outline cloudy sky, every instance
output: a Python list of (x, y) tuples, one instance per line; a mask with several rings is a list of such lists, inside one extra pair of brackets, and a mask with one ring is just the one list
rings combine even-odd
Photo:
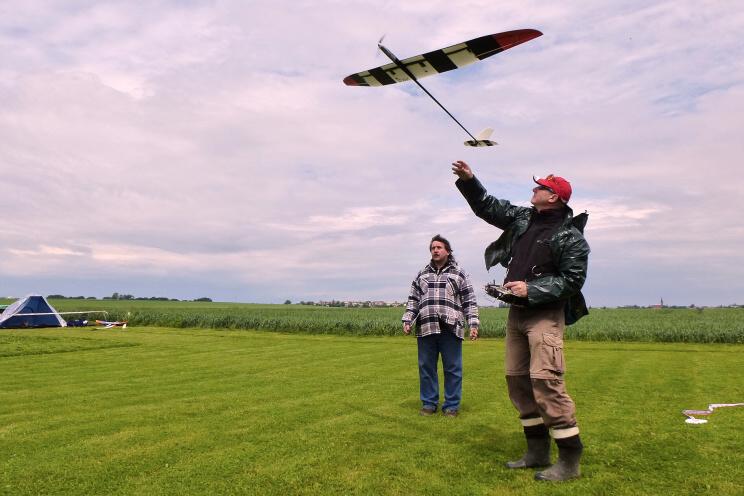
[[(501, 232), (475, 217), (455, 187), (450, 162), (465, 159), (492, 194), (527, 206), (533, 175), (559, 174), (573, 182), (573, 210), (590, 212), (586, 235), (592, 249), (585, 293), (591, 306), (664, 303), (708, 305), (744, 303), (744, 181), (740, 180), (744, 143), (744, 10), (727, 1), (515, 1), (261, 0), (257, 1), (33, 1), (0, 3), (0, 213), (0, 296), (45, 293), (104, 297), (114, 292), (185, 299), (207, 296), (219, 301), (270, 302), (331, 299), (404, 300), (413, 275), (428, 261), (428, 240), (437, 232), (451, 239), (456, 257), (478, 286), (503, 276), (503, 270), (485, 271), (482, 250)], [(400, 59), (487, 34), (523, 28), (539, 29), (544, 36), (466, 68), (422, 81), (471, 132), (493, 126), (497, 148), (464, 148), (465, 134), (415, 86), (405, 84), (376, 88), (346, 87), (341, 80), (349, 74), (387, 63), (375, 50), (379, 36)], [(480, 304), (492, 303), (479, 291)]]

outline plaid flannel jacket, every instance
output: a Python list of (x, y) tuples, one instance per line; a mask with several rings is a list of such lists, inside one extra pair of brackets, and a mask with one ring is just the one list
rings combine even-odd
[(478, 306), (474, 290), (468, 276), (460, 269), (454, 260), (450, 260), (439, 272), (429, 263), (418, 274), (412, 283), (405, 313), (402, 318), (403, 323), (409, 324), (416, 323), (416, 336), (420, 337), (440, 333), (446, 328), (453, 330), (459, 339), (464, 339), (463, 314), (467, 317), (469, 327), (479, 328)]

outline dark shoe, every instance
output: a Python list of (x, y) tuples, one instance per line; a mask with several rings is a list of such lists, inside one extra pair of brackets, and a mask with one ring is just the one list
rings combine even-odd
[(549, 468), (535, 474), (535, 480), (550, 481), (563, 481), (580, 477), (580, 471), (579, 462), (582, 452), (582, 448), (576, 449), (559, 448), (559, 457), (556, 463)]
[(549, 436), (544, 437), (530, 438), (526, 438), (527, 444), (527, 450), (521, 459), (514, 461), (509, 461), (505, 464), (508, 469), (517, 469), (550, 466), (550, 453), (551, 441)]
[(424, 416), (430, 416), (434, 414), (438, 408), (434, 407), (430, 407), (426, 406), (420, 410), (419, 415)]
[(458, 415), (458, 410), (452, 409), (446, 409), (448, 410), (443, 410), (443, 415), (446, 417), (457, 417)]

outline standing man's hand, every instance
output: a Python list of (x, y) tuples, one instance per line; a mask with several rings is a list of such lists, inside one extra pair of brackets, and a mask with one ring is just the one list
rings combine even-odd
[(411, 325), (407, 323), (404, 323), (403, 326), (403, 330), (404, 334), (409, 335), (411, 331)]
[(479, 336), (478, 332), (478, 328), (474, 327), (471, 327), (469, 332), (470, 340), (473, 341), (477, 340)]
[(528, 298), (528, 294), (527, 283), (524, 281), (513, 281), (505, 284), (504, 287), (511, 290), (516, 296), (524, 298)]
[(452, 163), (452, 168), (453, 174), (457, 175), (461, 180), (466, 181), (470, 180), (474, 177), (474, 173), (468, 164), (461, 160), (459, 160)]

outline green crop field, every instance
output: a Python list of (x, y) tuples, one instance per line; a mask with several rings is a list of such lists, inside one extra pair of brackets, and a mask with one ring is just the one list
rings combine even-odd
[[(401, 332), (400, 318), (404, 308), (339, 308), (297, 305), (262, 305), (231, 303), (166, 302), (154, 301), (72, 300), (51, 300), (52, 305), (60, 311), (91, 310), (108, 310), (110, 319), (128, 320), (132, 325), (184, 328), (219, 328), (276, 330), (300, 333), (358, 335), (395, 335)], [(590, 314), (566, 331), (569, 340), (659, 342), (744, 343), (744, 308), (652, 309), (624, 309), (591, 309)], [(504, 337), (507, 309), (481, 307), (482, 337)]]
[(92, 332), (88, 329), (0, 330), (0, 495), (75, 494), (137, 495), (178, 494), (434, 494), (577, 495), (740, 494), (744, 471), (741, 431), (744, 408), (717, 409), (706, 425), (686, 425), (680, 410), (743, 401), (740, 376), (742, 344), (568, 342), (567, 349), (569, 391), (575, 397), (585, 450), (582, 479), (555, 485), (532, 481), (534, 470), (508, 471), (502, 462), (520, 455), (523, 443), (520, 424), (507, 398), (503, 376), (503, 346), (501, 338), (464, 343), (464, 400), (459, 418), (419, 417), (415, 339), (401, 336), (364, 337), (235, 330), (184, 329), (134, 326)]

